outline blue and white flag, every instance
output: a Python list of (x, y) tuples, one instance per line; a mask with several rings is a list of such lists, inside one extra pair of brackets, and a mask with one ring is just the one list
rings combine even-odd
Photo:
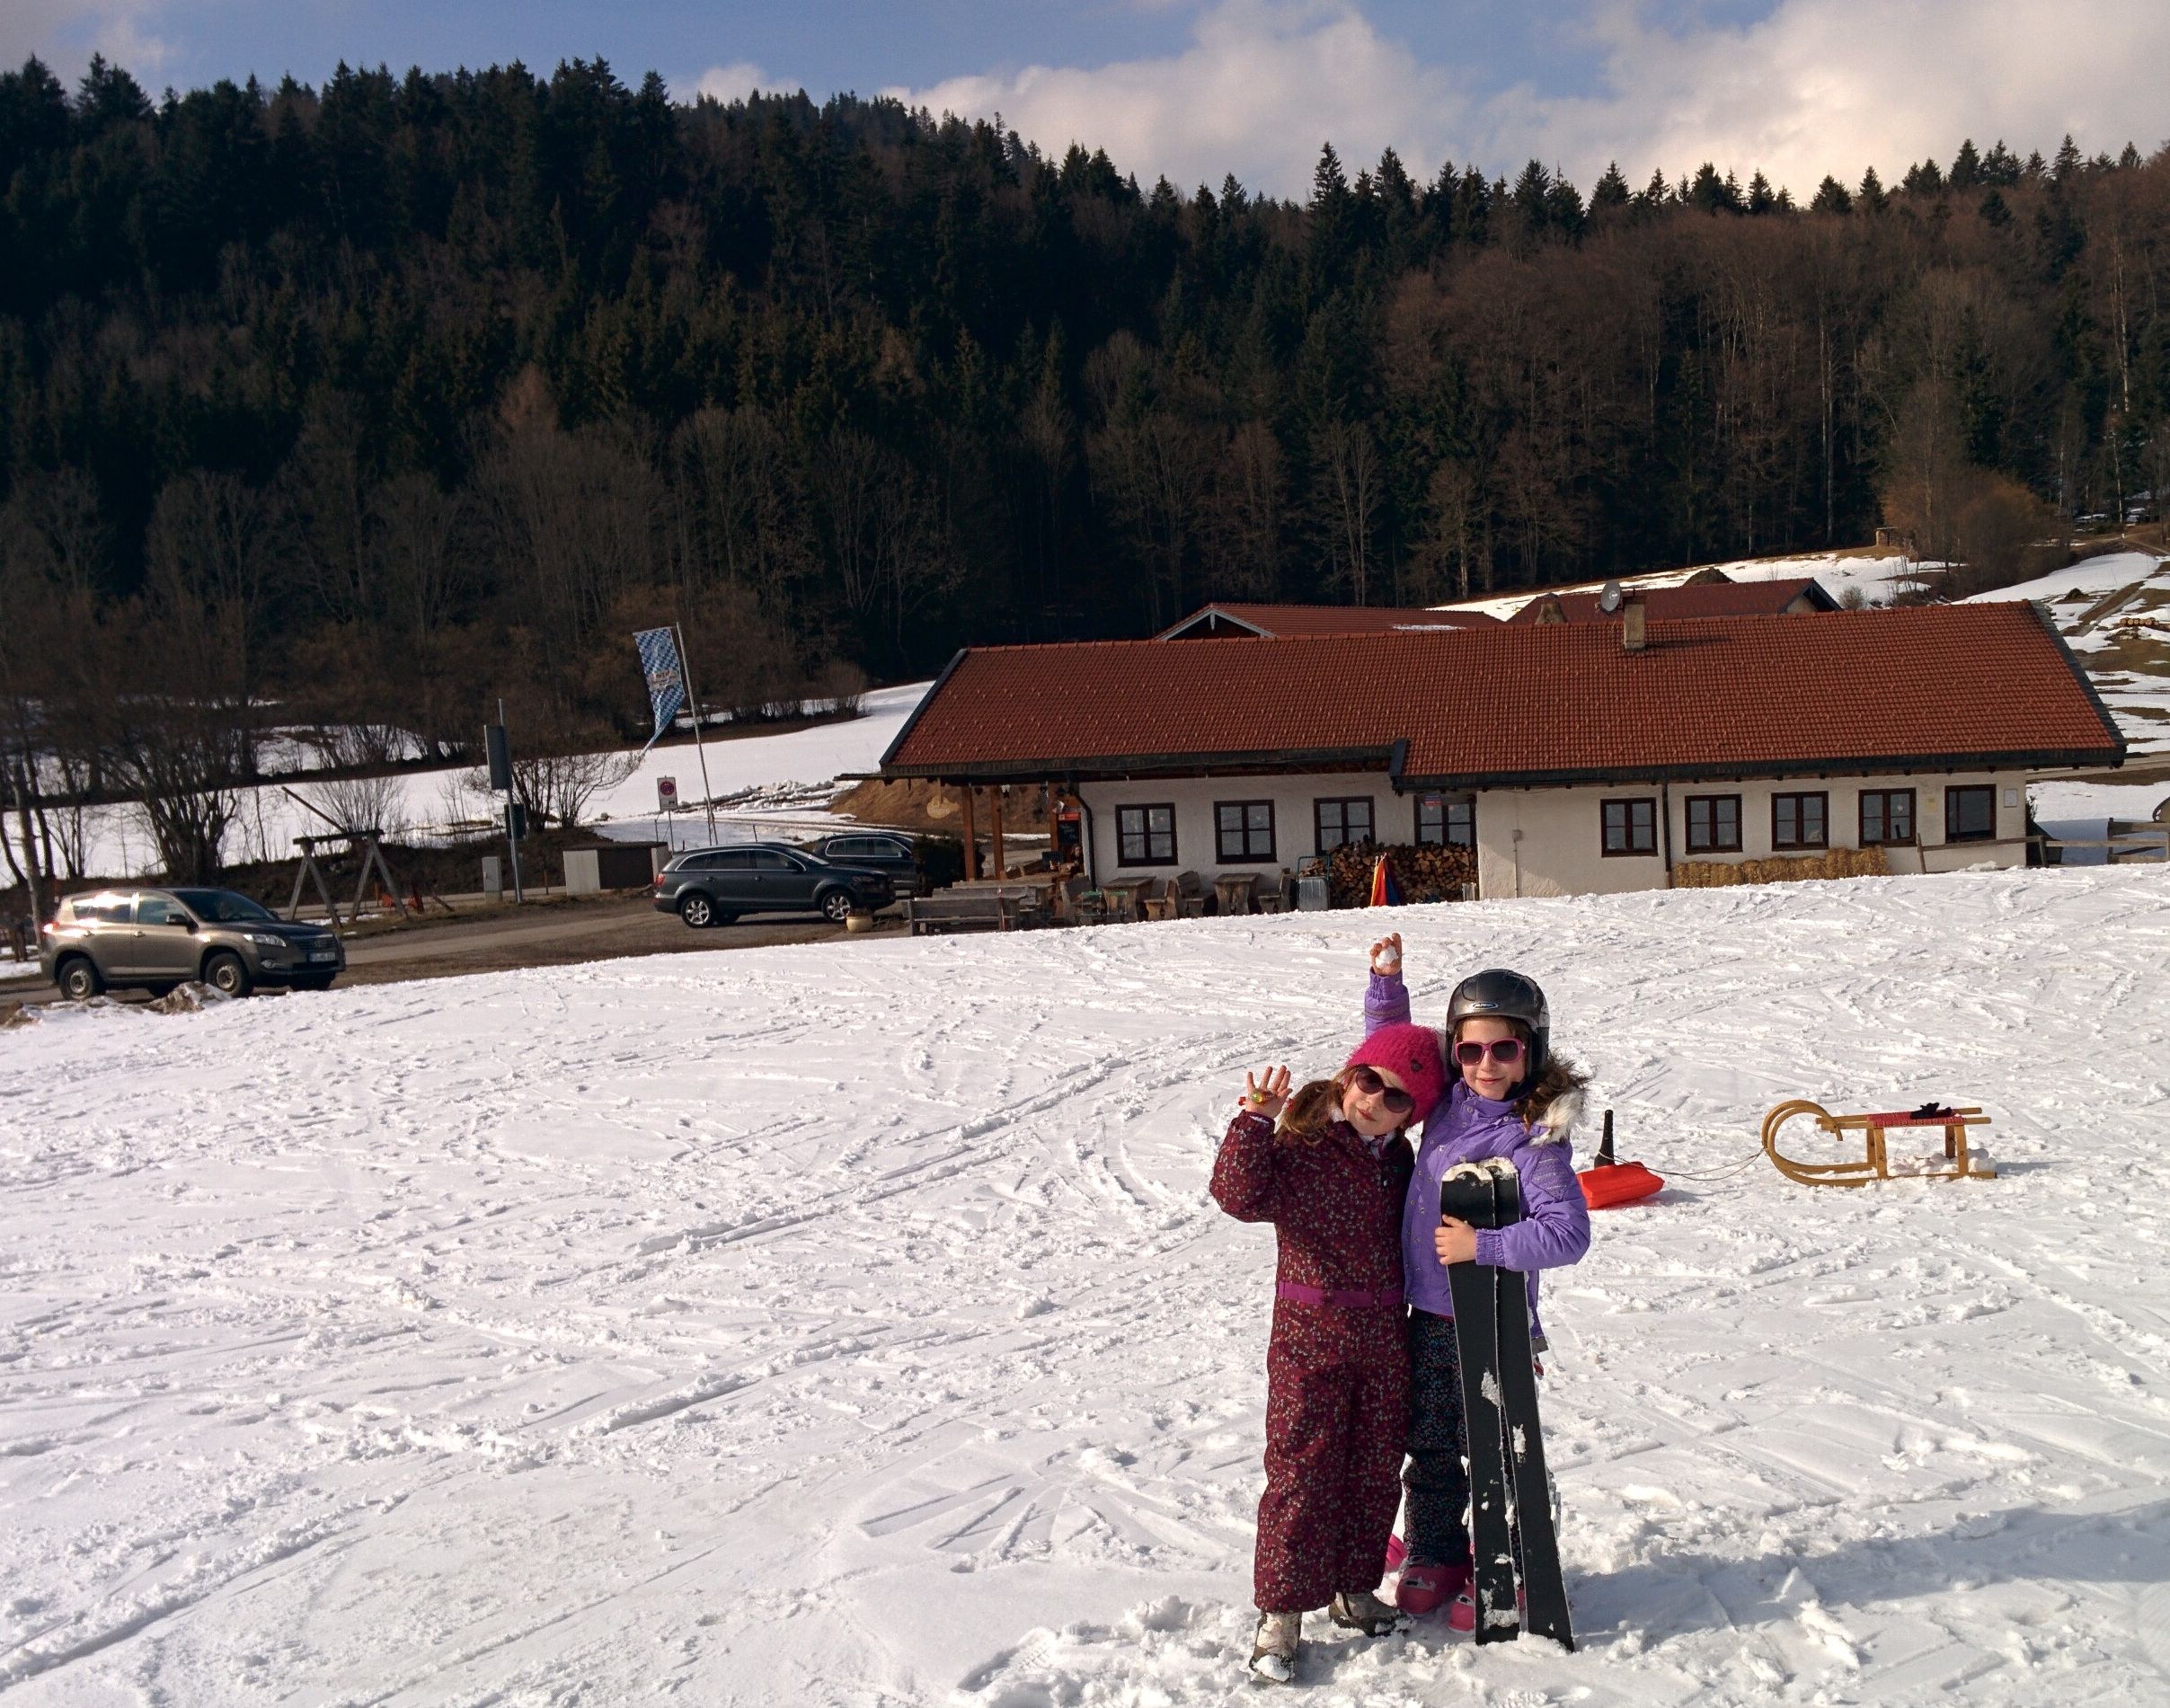
[(651, 699), (655, 730), (643, 751), (652, 748), (686, 703), (684, 672), (673, 628), (660, 627), (638, 633), (634, 638)]

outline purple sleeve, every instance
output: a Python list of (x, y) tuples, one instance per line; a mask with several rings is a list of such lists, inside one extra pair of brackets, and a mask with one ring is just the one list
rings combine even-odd
[(1411, 1015), (1410, 1000), (1404, 981), (1398, 971), (1388, 976), (1372, 972), (1369, 976), (1365, 1003), (1365, 1036), (1368, 1035), (1384, 1026), (1408, 1022)]
[(1277, 1220), (1280, 1209), (1278, 1182), (1275, 1167), (1274, 1122), (1262, 1114), (1237, 1113), (1225, 1135), (1216, 1162), (1209, 1190), (1224, 1210), (1237, 1219), (1253, 1222)]
[(1517, 1159), (1526, 1206), (1523, 1219), (1506, 1228), (1477, 1232), (1476, 1262), (1525, 1272), (1572, 1264), (1588, 1252), (1591, 1235), (1588, 1205), (1573, 1171), (1569, 1146), (1562, 1143), (1528, 1146)]

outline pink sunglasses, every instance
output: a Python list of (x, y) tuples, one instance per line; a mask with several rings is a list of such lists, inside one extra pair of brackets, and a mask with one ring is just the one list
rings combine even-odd
[(1511, 1066), (1523, 1058), (1525, 1046), (1521, 1039), (1510, 1037), (1487, 1043), (1473, 1040), (1458, 1042), (1453, 1047), (1456, 1062), (1465, 1067), (1474, 1067), (1483, 1062), (1487, 1054), (1502, 1066)]

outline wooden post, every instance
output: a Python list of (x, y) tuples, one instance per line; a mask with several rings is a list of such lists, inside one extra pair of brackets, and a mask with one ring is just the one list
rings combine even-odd
[(1002, 788), (998, 785), (990, 790), (991, 854), (992, 876), (998, 881), (1006, 875), (1002, 823)]
[(974, 808), (975, 791), (969, 785), (962, 790), (962, 821), (964, 878), (967, 882), (976, 881), (979, 876), (977, 849)]

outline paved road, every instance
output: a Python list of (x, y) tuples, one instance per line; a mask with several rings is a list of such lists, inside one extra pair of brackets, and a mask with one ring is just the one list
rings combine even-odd
[[(816, 919), (750, 920), (702, 931), (689, 929), (674, 915), (659, 912), (645, 899), (602, 899), (537, 904), (375, 933), (348, 942), (348, 966), (337, 987), (634, 956), (830, 941), (852, 935), (844, 929)], [(59, 997), (56, 987), (34, 978), (0, 981), (0, 1003), (54, 1001)], [(872, 939), (895, 935), (902, 930), (900, 908), (884, 911)]]

